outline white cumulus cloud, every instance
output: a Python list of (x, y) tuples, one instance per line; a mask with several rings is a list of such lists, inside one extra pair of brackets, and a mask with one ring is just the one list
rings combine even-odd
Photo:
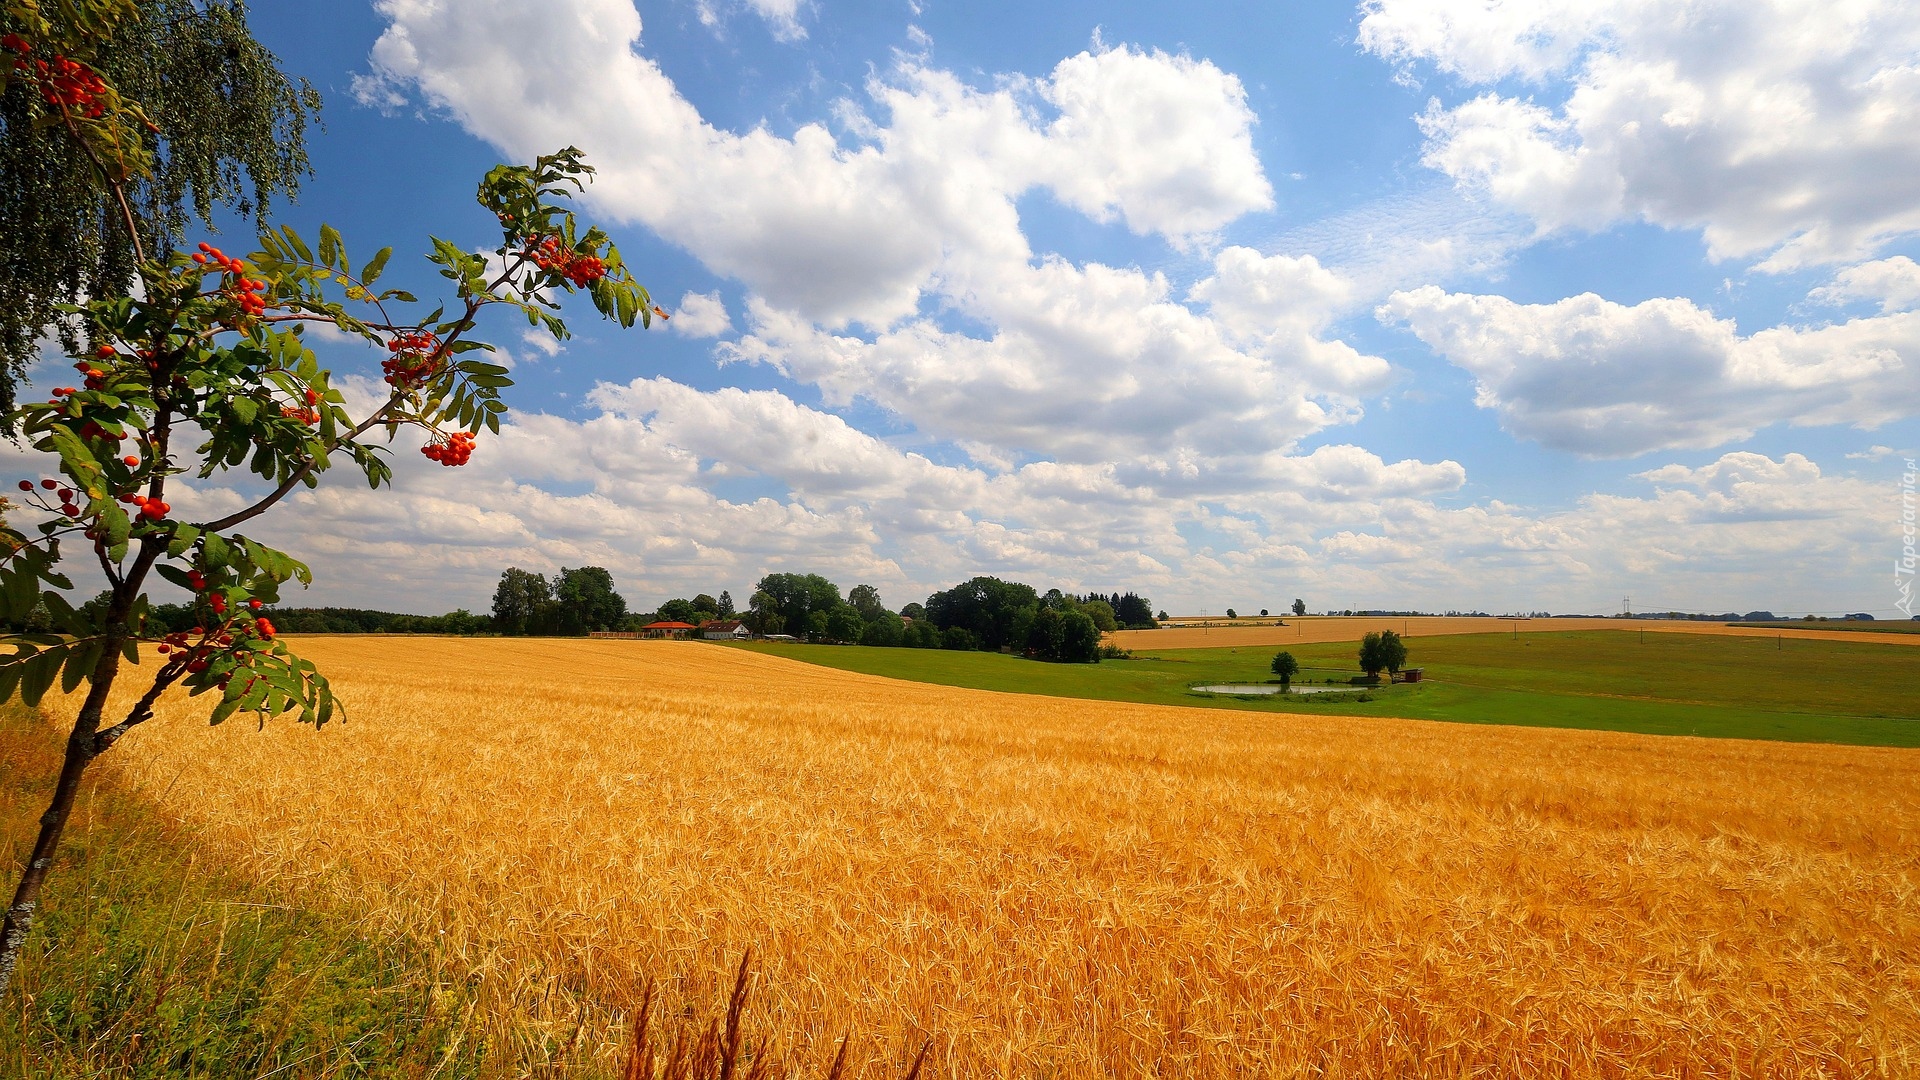
[(729, 333), (733, 329), (732, 322), (725, 305), (717, 291), (704, 294), (688, 292), (682, 296), (671, 316), (668, 326), (675, 332), (692, 338), (713, 338)]
[(1366, 49), (1404, 64), (1425, 61), (1468, 85), (1528, 79), (1550, 92), (1522, 97), (1494, 89), (1450, 106), (1436, 101), (1419, 121), (1427, 135), (1427, 163), (1534, 217), (1543, 229), (1598, 228), (1625, 219), (1702, 232), (1713, 259), (1763, 257), (1762, 269), (1775, 270), (1864, 257), (1890, 238), (1920, 230), (1920, 128), (1909, 121), (1920, 109), (1920, 10), (1901, 0), (1859, 0), (1838, 4), (1799, 0), (1709, 0), (1681, 5), (1647, 0), (1567, 0), (1498, 4), (1475, 0), (1368, 0), (1358, 39)]
[(1628, 307), (1587, 293), (1550, 304), (1521, 304), (1500, 296), (1455, 294), (1431, 286), (1393, 294), (1379, 310), (1380, 319), (1405, 325), (1431, 349), (1476, 376), (1478, 404), (1497, 411), (1509, 432), (1551, 447), (1593, 457), (1631, 456), (1659, 449), (1721, 446), (1773, 423), (1814, 424), (1850, 423), (1869, 428), (1920, 412), (1920, 315), (1902, 312), (1812, 328), (1774, 327), (1748, 335), (1687, 299), (1661, 297)]
[(564, 140), (580, 146), (600, 171), (589, 196), (614, 216), (649, 227), (775, 304), (832, 327), (856, 321), (879, 327), (912, 313), (949, 254), (1026, 257), (1013, 200), (1034, 187), (1051, 188), (1066, 203), (1181, 244), (1271, 204), (1271, 190), (1250, 142), (1251, 115), (1238, 79), (1203, 60), (1120, 47), (1066, 58), (1046, 78), (1006, 78), (991, 90), (975, 90), (950, 73), (906, 61), (868, 86), (874, 116), (849, 101), (841, 111), (848, 141), (816, 122), (781, 137), (762, 127), (740, 134), (709, 125), (653, 61), (638, 51), (642, 21), (630, 0), (563, 0), (535, 6), (500, 0), (379, 0), (389, 24), (371, 53), (380, 91), (409, 86), (507, 153), (526, 159)]

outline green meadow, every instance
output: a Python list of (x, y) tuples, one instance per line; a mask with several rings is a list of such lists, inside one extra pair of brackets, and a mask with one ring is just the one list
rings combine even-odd
[[(1314, 712), (1662, 734), (1920, 747), (1920, 651), (1909, 645), (1608, 630), (1520, 635), (1465, 635), (1409, 639), (1409, 665), (1424, 668), (1426, 681), (1337, 693), (1267, 697), (1206, 695), (1190, 689), (1196, 684), (1269, 683), (1273, 647), (1136, 651), (1133, 658), (1090, 665), (1059, 665), (988, 653), (760, 643), (731, 645), (846, 670), (920, 682), (997, 691), (1277, 713)], [(1304, 669), (1295, 684), (1345, 683), (1359, 673), (1354, 642), (1289, 646)]]

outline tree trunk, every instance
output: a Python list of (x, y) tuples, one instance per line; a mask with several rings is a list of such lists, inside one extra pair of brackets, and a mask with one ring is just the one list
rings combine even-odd
[(63, 764), (51, 802), (41, 818), (39, 834), (0, 929), (0, 998), (5, 995), (33, 923), (41, 888), (53, 861), (86, 768), (98, 756), (95, 739), (120, 659), (119, 641), (110, 641), (91, 679), (90, 690), (67, 741)]

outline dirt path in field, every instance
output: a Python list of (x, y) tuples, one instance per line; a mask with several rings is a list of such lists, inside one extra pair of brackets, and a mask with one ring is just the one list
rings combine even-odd
[(1465, 634), (1566, 632), (1604, 629), (1751, 637), (1783, 637), (1920, 646), (1920, 633), (1778, 629), (1732, 626), (1725, 623), (1612, 619), (1513, 619), (1490, 617), (1368, 617), (1306, 616), (1287, 619), (1284, 625), (1211, 625), (1175, 624), (1158, 630), (1114, 632), (1106, 639), (1124, 648), (1144, 650), (1263, 646), (1308, 643), (1357, 641), (1367, 633), (1391, 629), (1407, 638)]

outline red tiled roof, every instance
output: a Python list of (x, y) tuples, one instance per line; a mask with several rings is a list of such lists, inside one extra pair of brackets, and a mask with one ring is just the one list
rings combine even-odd
[(693, 624), (676, 621), (662, 621), (648, 624), (641, 629), (696, 629)]

